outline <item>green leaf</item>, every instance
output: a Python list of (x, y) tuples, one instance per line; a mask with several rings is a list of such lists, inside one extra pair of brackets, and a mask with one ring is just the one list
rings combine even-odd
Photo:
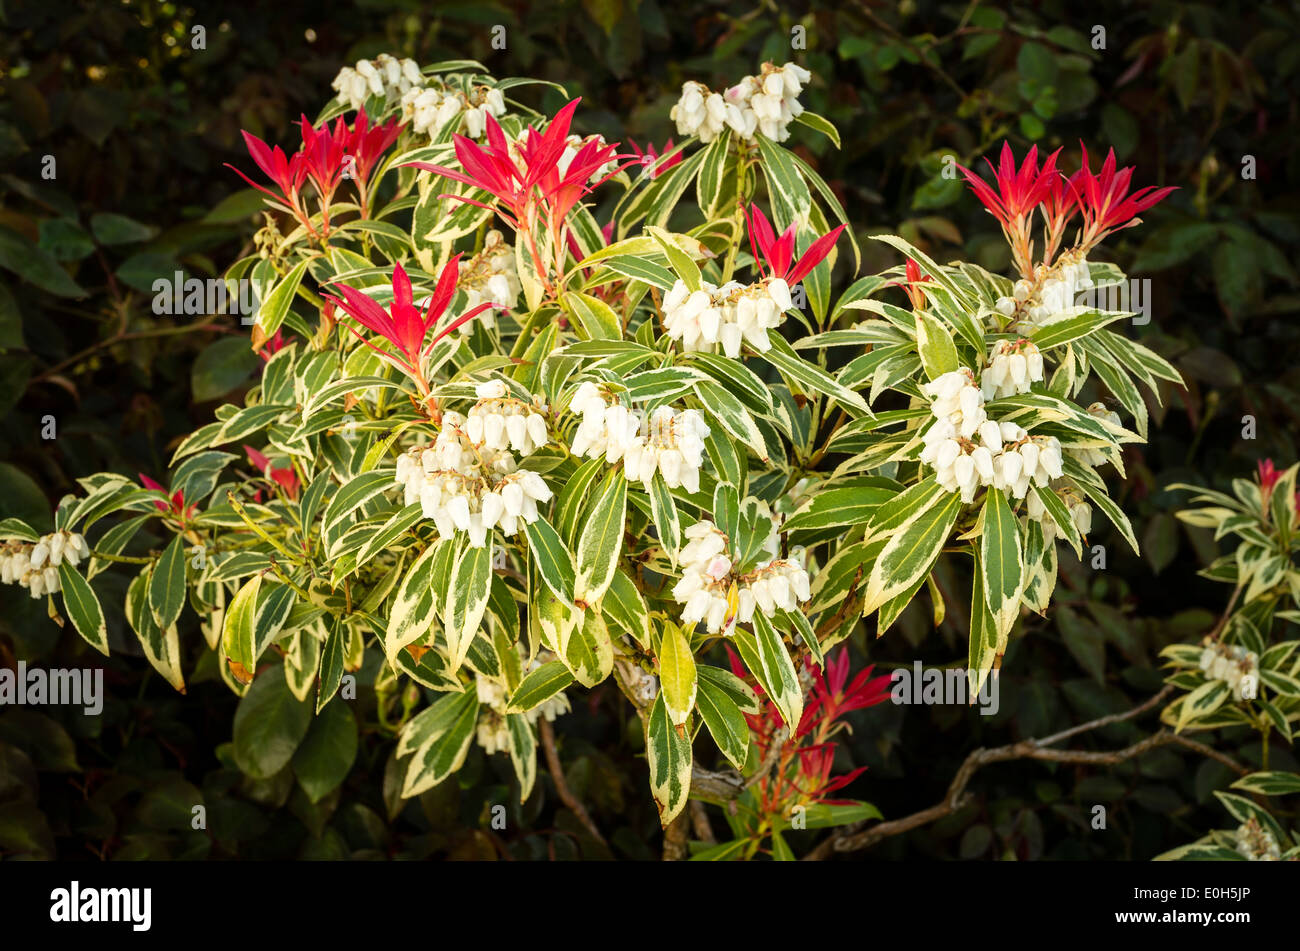
[(1071, 307), (1046, 323), (1038, 326), (1029, 334), (1029, 338), (1042, 350), (1062, 345), (1091, 334), (1117, 320), (1134, 315), (1127, 312), (1115, 312), (1100, 311), (1093, 308)]
[(980, 540), (981, 585), (998, 634), (998, 647), (1002, 647), (1019, 613), (1020, 597), (1024, 576), (1024, 567), (1018, 521), (1012, 513), (1003, 490), (989, 488), (983, 512), (983, 530)]
[(777, 708), (784, 722), (793, 730), (799, 722), (803, 711), (803, 695), (794, 666), (780, 636), (762, 612), (756, 612), (753, 621), (754, 634), (738, 629), (733, 641), (748, 670), (755, 676)]
[(680, 628), (670, 622), (665, 622), (658, 653), (659, 673), (663, 697), (673, 724), (682, 725), (687, 722), (696, 697), (696, 666), (689, 643)]
[(795, 121), (808, 126), (828, 137), (837, 149), (841, 149), (841, 140), (837, 129), (830, 121), (815, 113), (806, 110), (795, 118)]
[(436, 573), (435, 564), (439, 557), (445, 560), (455, 550), (451, 541), (443, 540), (426, 548), (406, 572), (398, 588), (391, 607), (383, 643), (385, 653), (391, 663), (401, 649), (423, 635), (437, 617), (437, 597), (431, 586)]
[(632, 580), (621, 568), (615, 574), (602, 600), (602, 610), (608, 619), (612, 620), (622, 631), (630, 636), (644, 648), (650, 644), (649, 610), (641, 594)]
[(342, 534), (340, 530), (342, 520), (354, 512), (368, 501), (396, 484), (391, 469), (384, 469), (361, 473), (339, 488), (327, 506), (322, 521), (322, 533), (327, 538), (332, 536), (336, 539)]
[(576, 553), (574, 599), (580, 606), (592, 605), (599, 600), (612, 580), (622, 548), (627, 496), (627, 481), (621, 469), (616, 467), (609, 470), (580, 534)]
[(348, 636), (346, 627), (340, 618), (331, 618), (327, 624), (328, 634), (322, 648), (317, 687), (316, 711), (318, 715), (325, 709), (337, 692), (342, 678)]
[(546, 519), (540, 517), (531, 523), (525, 523), (524, 530), (528, 539), (532, 557), (545, 584), (565, 604), (573, 603), (575, 578), (572, 556), (555, 530)]
[(853, 486), (826, 489), (815, 494), (783, 523), (781, 530), (787, 532), (864, 524), (869, 522), (881, 504), (898, 495), (898, 489), (884, 486)]
[(844, 407), (850, 416), (872, 416), (871, 410), (860, 394), (844, 386), (819, 367), (801, 359), (777, 331), (773, 329), (767, 332), (771, 347), (760, 355), (790, 380), (797, 384), (807, 392), (829, 396)]
[(1231, 691), (1225, 681), (1213, 680), (1207, 682), (1183, 698), (1178, 710), (1175, 732), (1180, 732), (1189, 724), (1214, 712), (1231, 696)]
[(750, 733), (741, 708), (732, 695), (708, 677), (701, 675), (698, 679), (698, 693), (696, 705), (705, 724), (719, 749), (737, 770), (742, 770), (749, 755)]
[(461, 767), (475, 733), (479, 709), (476, 691), (469, 690), (444, 699), (448, 704), (446, 711), (439, 711), (439, 717), (432, 729), (426, 728), (426, 735), (431, 734), (416, 751), (408, 767), (401, 794), (405, 798), (415, 796), (437, 785)]
[(123, 215), (102, 212), (91, 215), (90, 226), (96, 240), (103, 245), (111, 245), (135, 243), (151, 240), (159, 231), (156, 227), (144, 224)]
[(592, 688), (607, 678), (613, 669), (613, 649), (607, 627), (600, 612), (594, 609), (580, 610), (573, 608), (579, 615), (562, 646), (562, 659), (579, 683)]
[(57, 566), (64, 608), (78, 633), (93, 647), (107, 657), (109, 652), (105, 619), (101, 605), (89, 583), (65, 560)]
[(934, 380), (946, 373), (956, 370), (960, 365), (955, 343), (950, 332), (940, 321), (923, 311), (917, 311), (916, 315), (917, 344), (923, 367), (928, 379)]
[(649, 493), (652, 517), (659, 540), (671, 564), (675, 566), (678, 552), (680, 548), (681, 528), (676, 503), (661, 474), (657, 470), (652, 479)]
[(200, 403), (218, 399), (245, 381), (259, 364), (259, 359), (249, 346), (247, 339), (235, 336), (221, 338), (205, 348), (194, 362), (191, 373), (191, 385), (194, 401)]
[(50, 293), (62, 297), (84, 297), (87, 293), (69, 275), (51, 254), (11, 228), (0, 226), (0, 267), (7, 269), (25, 280)]
[(124, 613), (129, 624), (134, 631), (151, 665), (177, 690), (184, 691), (185, 686), (181, 666), (178, 630), (174, 624), (165, 629), (158, 627), (148, 603), (148, 592), (151, 570), (147, 566), (129, 585), (124, 606)]
[(689, 255), (685, 253), (665, 230), (651, 225), (645, 228), (656, 240), (664, 252), (672, 269), (683, 281), (689, 290), (693, 292), (701, 288), (701, 276), (699, 268)]
[(527, 713), (566, 688), (574, 682), (574, 677), (560, 660), (546, 662), (525, 676), (511, 697), (507, 708), (509, 712)]
[(450, 672), (458, 670), (479, 630), (489, 599), (492, 574), (490, 544), (482, 547), (465, 546), (453, 566), (447, 606), (444, 616), (444, 632), (447, 643)]
[(262, 302), (255, 322), (267, 336), (273, 335), (284, 320), (296, 295), (309, 261), (305, 259), (296, 265), (283, 279), (279, 281)]
[(241, 699), (236, 711), (233, 728), (233, 752), (236, 763), (242, 772), (255, 779), (270, 779), (289, 763), (312, 724), (311, 704), (297, 700), (287, 686), (283, 665), (276, 665), (273, 669), (255, 680)]
[(1231, 784), (1232, 788), (1242, 789), (1248, 792), (1269, 796), (1280, 796), (1300, 793), (1300, 775), (1281, 771), (1263, 771), (1252, 773), (1237, 780)]
[(662, 692), (656, 699), (646, 720), (646, 751), (650, 772), (650, 788), (658, 808), (662, 826), (666, 828), (685, 806), (690, 790), (692, 759), (691, 744), (683, 729), (673, 726)]
[(510, 757), (520, 785), (520, 803), (526, 801), (534, 787), (536, 775), (536, 741), (532, 726), (524, 714), (510, 713), (506, 717)]
[(622, 325), (616, 313), (603, 301), (595, 297), (578, 292), (571, 292), (564, 295), (565, 309), (574, 316), (588, 338), (592, 340), (620, 340), (622, 336)]
[(313, 720), (307, 733), (292, 758), (293, 769), (300, 785), (312, 803), (319, 802), (341, 785), (355, 762), (358, 749), (358, 727), (351, 709), (340, 700), (326, 705)]
[(183, 539), (180, 535), (175, 535), (162, 554), (152, 574), (148, 590), (150, 609), (159, 628), (166, 630), (177, 620), (183, 607), (185, 598), (186, 564)]
[(872, 568), (864, 595), (863, 616), (869, 614), (900, 593), (912, 587), (915, 582), (929, 572), (948, 538), (962, 506), (960, 495), (955, 492), (942, 494), (918, 505), (893, 532)]
[(255, 656), (255, 623), (261, 580), (261, 574), (254, 574), (236, 594), (225, 614), (222, 641), (224, 651), (230, 659), (244, 668), (250, 677), (254, 674)]

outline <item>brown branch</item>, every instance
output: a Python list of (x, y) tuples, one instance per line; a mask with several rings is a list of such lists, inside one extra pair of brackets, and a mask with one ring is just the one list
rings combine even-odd
[(692, 828), (695, 838), (709, 844), (716, 844), (716, 837), (713, 831), (703, 804), (700, 800), (692, 799), (689, 803), (690, 815)]
[(688, 847), (690, 820), (687, 811), (682, 811), (669, 824), (665, 831), (662, 856), (663, 861), (684, 861), (688, 856)]
[(585, 808), (568, 786), (556, 749), (554, 729), (551, 723), (544, 718), (539, 718), (540, 736), (548, 767), (560, 798), (592, 836), (603, 845), (607, 846), (607, 842)]
[(972, 750), (955, 775), (943, 799), (931, 807), (898, 819), (867, 826), (866, 822), (849, 824), (819, 844), (804, 859), (814, 861), (826, 859), (833, 854), (849, 852), (867, 848), (882, 840), (931, 823), (958, 811), (970, 802), (971, 795), (965, 790), (975, 772), (985, 765), (1019, 759), (1032, 759), (1051, 762), (1087, 765), (1115, 765), (1163, 746), (1178, 745), (1219, 762), (1240, 775), (1246, 775), (1250, 770), (1226, 755), (1190, 738), (1163, 729), (1125, 749), (1105, 751), (1055, 750), (1050, 745), (1072, 736), (1137, 716), (1159, 705), (1174, 688), (1170, 685), (1147, 701), (1123, 713), (1105, 716), (1042, 739), (1029, 739), (1001, 747)]

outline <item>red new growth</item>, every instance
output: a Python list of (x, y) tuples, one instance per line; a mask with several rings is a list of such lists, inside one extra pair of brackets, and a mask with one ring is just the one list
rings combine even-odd
[(616, 169), (593, 184), (589, 180), (602, 167), (621, 158), (614, 145), (602, 145), (594, 139), (582, 145), (562, 173), (558, 165), (567, 148), (572, 115), (580, 99), (575, 99), (560, 110), (541, 134), (531, 127), (526, 129), (522, 140), (513, 144), (508, 141), (498, 122), (489, 114), (486, 119), (486, 147), (458, 134), (454, 140), (455, 152), (463, 171), (423, 162), (405, 163), (490, 193), (493, 204), (454, 194), (441, 196), (493, 210), (527, 240), (538, 275), (550, 290), (550, 270), (541, 260), (533, 230), (540, 217), (552, 239), (552, 253), (560, 257), (567, 246), (564, 236), (566, 215), (581, 198), (620, 169)]
[(669, 138), (665, 143), (661, 152), (657, 151), (653, 143), (647, 144), (644, 151), (633, 141), (629, 139), (629, 144), (641, 164), (648, 172), (652, 180), (682, 161), (682, 154), (680, 150), (674, 151), (675, 147), (673, 139)]
[(456, 254), (443, 268), (431, 298), (423, 313), (414, 305), (411, 281), (400, 263), (394, 265), (392, 288), (394, 297), (391, 310), (387, 311), (364, 292), (346, 285), (338, 285), (343, 298), (326, 295), (326, 299), (374, 333), (383, 337), (399, 352), (400, 357), (373, 344), (353, 328), (347, 328), (384, 359), (412, 377), (424, 395), (428, 394), (428, 385), (423, 374), (423, 358), (438, 341), (483, 311), (500, 305), (490, 302), (482, 303), (438, 329), (432, 339), (424, 343), (430, 331), (439, 324), (453, 298), (459, 274), (460, 255)]
[(792, 223), (778, 238), (769, 220), (755, 203), (746, 216), (751, 247), (758, 270), (763, 277), (784, 279), (791, 286), (800, 281), (828, 256), (845, 225), (840, 225), (827, 234), (817, 238), (794, 264), (796, 225)]
[(281, 487), (289, 499), (297, 499), (298, 481), (293, 467), (273, 468), (268, 457), (258, 450), (245, 444), (243, 447), (251, 463), (265, 475)]
[[(196, 505), (185, 506), (183, 491), (179, 489), (170, 497), (169, 501), (155, 500), (154, 504), (158, 510), (173, 516), (183, 525), (194, 513), (197, 507)], [(142, 473), (138, 473), (141, 483), (145, 488), (162, 493), (166, 499), (166, 489), (161, 484)]]
[(1023, 276), (1028, 277), (1033, 273), (1032, 242), (1029, 237), (1030, 217), (1034, 209), (1051, 195), (1053, 183), (1059, 176), (1055, 163), (1060, 150), (1051, 154), (1039, 169), (1037, 158), (1037, 146), (1032, 146), (1018, 170), (1009, 143), (1004, 141), (998, 167), (985, 160), (993, 174), (997, 185), (996, 190), (972, 171), (962, 166), (957, 166), (983, 205), (999, 222), (1012, 249), (1014, 259)]
[(1082, 224), (1080, 246), (1085, 250), (1092, 247), (1111, 232), (1138, 224), (1140, 220), (1136, 216), (1157, 204), (1175, 190), (1174, 186), (1159, 188), (1148, 186), (1128, 195), (1133, 167), (1116, 170), (1116, 160), (1113, 147), (1109, 152), (1098, 174), (1091, 173), (1086, 148), (1081, 141), (1082, 167), (1070, 180), (1070, 187), (1077, 199), (1082, 216)]
[[(759, 715), (745, 715), (762, 759), (766, 761), (774, 744), (780, 745), (775, 768), (757, 784), (759, 811), (764, 814), (784, 814), (795, 805), (818, 803), (837, 804), (829, 795), (849, 784), (866, 769), (860, 767), (838, 777), (831, 776), (836, 744), (829, 740), (834, 734), (848, 727), (838, 719), (851, 711), (882, 703), (890, 694), (889, 676), (872, 677), (873, 667), (864, 668), (849, 684), (849, 657), (847, 649), (841, 649), (828, 659), (824, 671), (811, 664), (812, 689), (799, 724), (792, 737), (780, 731), (781, 720), (776, 708), (757, 684), (753, 687), (762, 704)], [(739, 658), (728, 644), (728, 654), (733, 673), (742, 678), (747, 676)]]

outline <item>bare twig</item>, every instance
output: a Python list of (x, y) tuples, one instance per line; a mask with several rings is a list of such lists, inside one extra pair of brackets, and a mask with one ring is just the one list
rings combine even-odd
[(556, 748), (554, 730), (552, 724), (544, 718), (539, 718), (540, 736), (548, 767), (560, 798), (593, 837), (604, 846), (608, 844), (585, 808), (568, 787)]
[(665, 831), (662, 857), (664, 861), (681, 861), (687, 858), (690, 820), (687, 812), (683, 811), (672, 820)]
[(865, 821), (848, 825), (821, 843), (806, 856), (805, 860), (822, 860), (832, 855), (867, 848), (886, 838), (932, 823), (963, 808), (972, 799), (966, 788), (977, 769), (989, 764), (1025, 758), (1053, 762), (1090, 765), (1114, 765), (1166, 745), (1178, 745), (1218, 761), (1240, 775), (1248, 773), (1249, 769), (1222, 753), (1189, 738), (1164, 729), (1124, 749), (1107, 751), (1057, 750), (1049, 746), (1072, 736), (1137, 716), (1159, 705), (1174, 688), (1170, 686), (1143, 703), (1123, 713), (1105, 716), (1048, 737), (1031, 739), (992, 749), (977, 749), (971, 752), (956, 773), (943, 799), (931, 807), (901, 818), (867, 827)]
[(689, 804), (692, 829), (695, 837), (699, 840), (711, 844), (716, 844), (716, 837), (713, 831), (703, 804), (700, 800), (692, 799)]

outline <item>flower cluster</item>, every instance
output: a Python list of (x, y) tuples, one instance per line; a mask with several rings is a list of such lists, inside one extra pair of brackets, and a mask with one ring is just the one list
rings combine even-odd
[(396, 481), (404, 487), (406, 505), (421, 504), (424, 516), (433, 520), (440, 536), (451, 537), (458, 531), (467, 531), (471, 547), (485, 547), (487, 533), (497, 528), (510, 537), (539, 517), (537, 504), (551, 500), (553, 493), (538, 473), (519, 469), (512, 448), (524, 455), (547, 442), (545, 419), (528, 404), (505, 397), (504, 383), (492, 381), (479, 387), (480, 400), (466, 417), (451, 411), (442, 414), (442, 429), (432, 446), (416, 446), (397, 459)]
[(1044, 380), (1044, 363), (1042, 355), (1037, 346), (1030, 340), (1021, 339), (1014, 341), (998, 341), (992, 347), (988, 366), (983, 371), (981, 377), (981, 389), (986, 400), (1030, 392), (1032, 383)]
[(617, 402), (609, 403), (594, 383), (585, 380), (575, 393), (570, 405), (573, 411), (581, 415), (581, 421), (574, 434), (571, 449), (574, 456), (603, 457), (611, 464), (623, 459), (625, 476), (630, 481), (641, 481), (648, 489), (656, 472), (660, 473), (669, 488), (683, 487), (690, 493), (698, 492), (700, 469), (703, 462), (704, 440), (711, 432), (698, 410), (688, 409), (676, 412), (666, 405), (656, 408), (644, 422), (640, 416)]
[(680, 135), (698, 135), (702, 143), (712, 142), (726, 125), (746, 140), (753, 141), (757, 131), (777, 142), (788, 140), (790, 123), (805, 110), (797, 98), (812, 75), (807, 70), (793, 63), (778, 67), (769, 62), (764, 64), (759, 76), (748, 76), (719, 95), (700, 83), (689, 80), (683, 85), (681, 95), (670, 114)]
[(719, 287), (703, 280), (700, 290), (692, 291), (679, 279), (665, 297), (663, 304), (665, 332), (670, 339), (680, 340), (685, 351), (713, 350), (720, 342), (727, 357), (735, 359), (740, 357), (742, 342), (748, 342), (756, 351), (765, 352), (771, 347), (766, 330), (779, 327), (792, 303), (789, 286), (782, 277), (747, 285), (732, 281)]
[(1231, 688), (1234, 700), (1253, 699), (1257, 696), (1259, 681), (1259, 658), (1255, 653), (1239, 646), (1223, 644), (1207, 636), (1202, 642), (1203, 648), (1199, 663), (1200, 669), (1209, 680), (1221, 680)]
[[(1087, 408), (1087, 412), (1105, 423), (1118, 427), (1122, 425), (1120, 415), (1110, 410), (1101, 402), (1094, 402)], [(1108, 461), (1106, 456), (1098, 450), (1084, 448), (1071, 450), (1073, 454), (1081, 461), (1090, 467), (1096, 467), (1104, 464)]]
[(1281, 851), (1276, 839), (1271, 832), (1264, 828), (1257, 818), (1252, 816), (1235, 831), (1234, 846), (1236, 851), (1251, 861), (1281, 861)]
[(1049, 321), (1057, 315), (1076, 305), (1082, 294), (1094, 288), (1095, 283), (1091, 277), (1087, 260), (1080, 252), (1065, 252), (1051, 268), (1040, 264), (1034, 271), (1032, 280), (1023, 278), (1015, 283), (1012, 296), (999, 298), (995, 308), (1002, 317), (1014, 318), (1010, 326), (1023, 331), (1028, 331)]
[[(476, 729), (476, 740), (488, 755), (501, 751), (508, 751), (510, 742), (506, 716), (509, 694), (506, 683), (480, 674), (476, 679), (476, 692), (480, 707), (480, 714)], [(530, 725), (535, 724), (540, 717), (552, 723), (558, 716), (571, 711), (570, 700), (561, 691), (523, 714)], [(555, 657), (550, 651), (543, 649), (524, 667), (523, 674), (527, 675)], [(522, 644), (515, 647), (522, 652)]]
[(19, 585), (28, 589), (33, 599), (60, 591), (60, 582), (57, 567), (65, 561), (73, 567), (90, 554), (89, 546), (82, 535), (65, 531), (57, 531), (43, 536), (36, 543), (10, 542), (0, 548), (0, 582)]
[[(495, 327), (494, 309), (512, 309), (522, 289), (518, 276), (514, 250), (505, 240), (501, 232), (494, 229), (487, 233), (483, 249), (469, 260), (461, 262), (457, 286), (466, 296), (465, 311), (473, 311), (485, 302), (492, 302), (492, 307), (481, 312), (477, 321), (487, 328)], [(475, 321), (467, 321), (457, 328), (460, 335), (470, 335)]]
[(417, 133), (433, 136), (449, 123), (463, 116), (465, 133), (472, 139), (480, 139), (484, 135), (488, 115), (498, 119), (506, 113), (505, 103), (500, 89), (481, 85), (473, 87), (468, 94), (458, 89), (432, 85), (406, 90), (401, 100), (402, 115)]
[(920, 461), (934, 468), (937, 482), (948, 491), (960, 491), (963, 502), (971, 502), (979, 486), (990, 486), (1007, 492), (1016, 499), (1024, 499), (1031, 484), (1045, 486), (1053, 479), (1062, 477), (1061, 443), (1054, 437), (1032, 436), (1015, 423), (989, 420), (984, 408), (984, 396), (967, 369), (950, 372), (923, 386), (923, 392), (934, 398), (930, 410), (937, 420), (924, 435)]
[[(1060, 487), (1052, 485), (1052, 490), (1066, 507), (1071, 521), (1080, 534), (1086, 537), (1091, 530), (1092, 508), (1075, 489), (1067, 486)], [(1050, 514), (1045, 517), (1046, 507), (1037, 494), (1029, 494), (1026, 500), (1026, 513), (1027, 517), (1040, 523), (1046, 544), (1051, 544), (1059, 535), (1058, 527)]]
[(401, 95), (423, 84), (424, 78), (417, 63), (409, 58), (400, 60), (388, 54), (379, 54), (373, 61), (362, 59), (354, 67), (344, 66), (330, 85), (337, 93), (337, 99), (353, 110), (360, 109), (370, 95), (385, 97), (390, 93)]
[(730, 635), (736, 622), (750, 623), (757, 609), (770, 618), (777, 610), (794, 611), (800, 602), (810, 599), (810, 581), (807, 570), (787, 560), (774, 559), (741, 577), (733, 572), (733, 560), (727, 555), (728, 537), (710, 520), (702, 520), (688, 527), (683, 534), (689, 540), (678, 554), (684, 573), (672, 590), (674, 599), (685, 606), (680, 619), (684, 625), (691, 625), (703, 621), (709, 633)]

